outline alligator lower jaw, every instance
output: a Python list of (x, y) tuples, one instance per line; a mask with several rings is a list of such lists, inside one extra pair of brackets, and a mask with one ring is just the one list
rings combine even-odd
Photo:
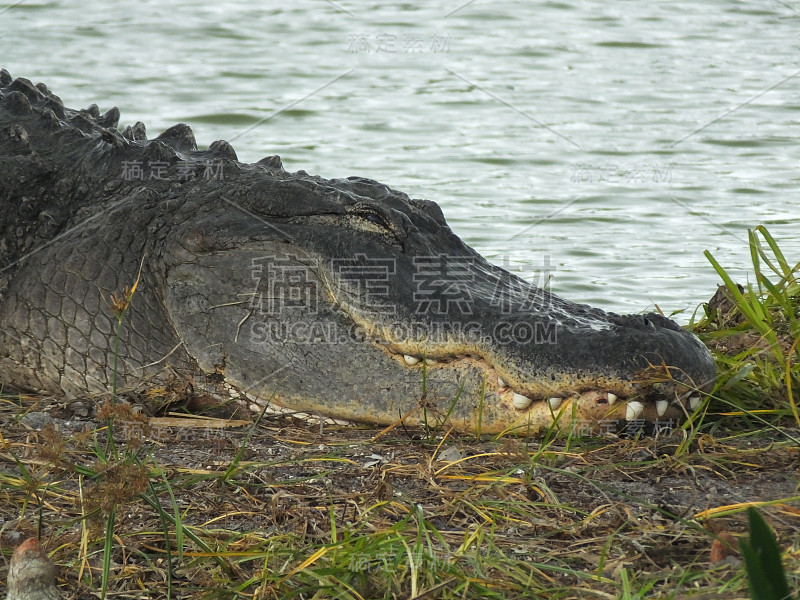
[(620, 382), (614, 391), (584, 384), (574, 390), (564, 390), (561, 394), (539, 397), (520, 393), (504, 382), (491, 364), (481, 358), (454, 355), (447, 358), (426, 358), (390, 350), (390, 355), (407, 368), (422, 369), (452, 368), (456, 364), (467, 361), (485, 373), (487, 403), (491, 403), (501, 413), (518, 415), (517, 423), (505, 429), (537, 429), (555, 426), (561, 429), (578, 427), (595, 431), (607, 429), (604, 425), (615, 421), (662, 423), (669, 421), (676, 422), (684, 419), (701, 405), (701, 398), (697, 389), (673, 381), (669, 387), (671, 398), (664, 393), (654, 392), (653, 384), (643, 382), (637, 385), (630, 382)]

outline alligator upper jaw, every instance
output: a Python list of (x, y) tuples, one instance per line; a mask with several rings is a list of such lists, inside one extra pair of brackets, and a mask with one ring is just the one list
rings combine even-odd
[[(598, 430), (611, 421), (659, 422), (683, 420), (700, 406), (702, 395), (713, 387), (717, 369), (709, 351), (695, 336), (659, 314), (619, 316), (554, 298), (550, 309), (532, 313), (494, 314), (485, 306), (478, 319), (450, 321), (448, 317), (424, 318), (409, 316), (402, 329), (410, 334), (397, 336), (391, 327), (382, 327), (380, 315), (367, 314), (346, 302), (338, 303), (380, 349), (389, 355), (399, 370), (420, 372), (421, 380), (440, 371), (449, 372), (453, 381), (469, 372), (471, 380), (483, 379), (483, 407), (491, 407), (489, 418), (484, 413), (479, 416), (484, 431), (529, 431), (554, 426)], [(497, 335), (509, 331), (544, 332), (543, 336), (530, 335), (524, 342)], [(462, 423), (462, 428), (475, 430), (477, 423)]]

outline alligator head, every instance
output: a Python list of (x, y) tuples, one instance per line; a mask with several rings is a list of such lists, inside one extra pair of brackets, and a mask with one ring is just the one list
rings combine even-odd
[(277, 156), (247, 166), (224, 141), (198, 152), (188, 126), (176, 125), (154, 140), (146, 140), (141, 123), (119, 134), (115, 112), (69, 111), (44, 87), (6, 77), (0, 97), (0, 157), (7, 175), (0, 179), (0, 197), (8, 204), (56, 205), (55, 223), (41, 224), (41, 213), (13, 223), (45, 241), (32, 254), (12, 253), (0, 316), (4, 345), (0, 365), (7, 384), (74, 393), (103, 389), (112, 378), (113, 323), (99, 299), (140, 278), (131, 308), (122, 321), (122, 378), (126, 383), (169, 366), (254, 400), (339, 419), (375, 423), (448, 421), (461, 430), (530, 432), (556, 423), (597, 429), (603, 422), (680, 419), (712, 384), (716, 373), (711, 355), (697, 338), (658, 314), (620, 316), (564, 300), (486, 261), (452, 232), (435, 202), (413, 199), (371, 179), (328, 179), (284, 171)]

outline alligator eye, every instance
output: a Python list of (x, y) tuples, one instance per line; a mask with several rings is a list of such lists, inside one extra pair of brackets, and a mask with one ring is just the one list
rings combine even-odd
[(381, 209), (370, 206), (360, 206), (352, 208), (351, 217), (359, 220), (354, 223), (358, 226), (360, 220), (360, 228), (380, 234), (398, 240), (403, 239), (402, 231), (398, 237), (398, 228), (388, 216), (383, 214)]
[(380, 225), (385, 227), (387, 222), (383, 220), (383, 217), (379, 216), (374, 213), (369, 213), (360, 216), (365, 219), (371, 223), (375, 223), (375, 225)]
[(385, 230), (390, 233), (394, 232), (392, 228), (385, 218), (381, 215), (375, 212), (369, 212), (366, 211), (362, 212), (355, 213), (359, 218), (364, 220)]

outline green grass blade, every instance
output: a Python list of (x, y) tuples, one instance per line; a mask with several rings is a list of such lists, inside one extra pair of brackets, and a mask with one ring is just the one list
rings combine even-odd
[(759, 297), (763, 296), (764, 292), (761, 286), (762, 280), (767, 278), (761, 273), (761, 264), (760, 257), (763, 257), (765, 261), (774, 270), (760, 245), (758, 238), (753, 230), (748, 230), (749, 245), (749, 249), (758, 287)]
[(460, 383), (458, 390), (453, 400), (449, 406), (447, 411), (442, 421), (442, 426), (448, 421), (458, 402), (459, 401), (464, 390), (465, 382), (463, 379)]
[[(703, 253), (720, 276), (731, 294), (737, 305), (751, 324), (758, 329), (763, 335), (763, 322), (762, 324), (753, 310), (750, 304), (739, 290), (737, 285), (733, 281), (725, 270), (716, 260), (710, 252), (707, 250)], [(761, 328), (757, 325), (761, 323)]]
[(770, 262), (770, 267), (780, 276), (789, 281), (794, 278), (793, 273), (800, 267), (800, 263), (793, 268), (790, 267), (788, 262), (774, 239), (768, 231), (763, 225), (759, 225), (754, 229), (763, 236), (780, 266), (780, 270), (776, 269)]
[[(164, 537), (165, 548), (167, 559), (167, 599), (172, 598), (172, 586), (173, 576), (172, 555), (169, 531), (169, 521), (162, 506), (158, 499), (158, 494), (153, 483), (152, 477), (148, 477), (148, 486), (154, 502), (151, 503), (159, 517)], [(173, 504), (177, 508), (171, 488), (169, 491)], [(159, 470), (166, 483), (166, 478), (161, 470)], [(137, 458), (137, 463), (141, 466), (141, 461)]]
[(725, 283), (737, 306), (749, 323), (766, 341), (779, 362), (783, 362), (784, 358), (778, 342), (776, 333), (770, 324), (771, 317), (764, 308), (758, 296), (751, 288), (748, 294), (749, 300), (739, 291), (738, 287), (725, 270), (716, 260), (707, 249), (704, 254)]
[(102, 569), (101, 600), (105, 600), (109, 581), (111, 559), (113, 548), (115, 517), (115, 510), (112, 509), (108, 516), (106, 523)]
[(337, 544), (337, 530), (336, 523), (335, 506), (332, 501), (328, 510), (329, 516), (331, 543), (333, 544)]
[(482, 380), (481, 388), (478, 406), (478, 413), (477, 424), (475, 434), (475, 439), (479, 440), (481, 436), (482, 426), (482, 420), (484, 407), (484, 403), (486, 395), (486, 374), (484, 374)]
[(750, 591), (752, 600), (785, 600), (791, 598), (786, 580), (780, 553), (774, 536), (769, 527), (755, 508), (749, 507), (748, 512), (750, 531), (749, 541), (741, 540), (740, 547), (747, 568)]
[(265, 404), (255, 421), (253, 423), (245, 437), (230, 465), (222, 476), (222, 481), (228, 481), (237, 470), (248, 444), (265, 414), (274, 397), (273, 394)]
[[(172, 589), (173, 572), (171, 546), (169, 534), (168, 520), (162, 507), (158, 499), (157, 491), (153, 485), (152, 479), (148, 478), (148, 482), (151, 493), (153, 497), (155, 510), (159, 516), (164, 536), (167, 564), (167, 599), (173, 598)], [(172, 498), (172, 493), (170, 490), (170, 495)], [(166, 482), (166, 477), (163, 478)]]
[[(223, 572), (229, 577), (233, 577), (233, 570), (228, 563), (196, 535), (190, 529), (184, 528), (184, 535), (197, 545), (200, 549), (209, 554), (212, 558), (220, 567)], [(151, 498), (144, 494), (140, 494), (142, 499), (155, 510), (158, 510), (159, 502), (157, 498)], [(174, 517), (168, 513), (164, 511), (163, 515), (166, 520), (174, 525)]]
[(180, 513), (180, 510), (172, 488), (166, 476), (162, 474), (162, 478), (171, 501), (173, 509), (176, 541), (176, 547), (178, 554), (179, 560), (183, 561), (184, 543), (184, 530)]

